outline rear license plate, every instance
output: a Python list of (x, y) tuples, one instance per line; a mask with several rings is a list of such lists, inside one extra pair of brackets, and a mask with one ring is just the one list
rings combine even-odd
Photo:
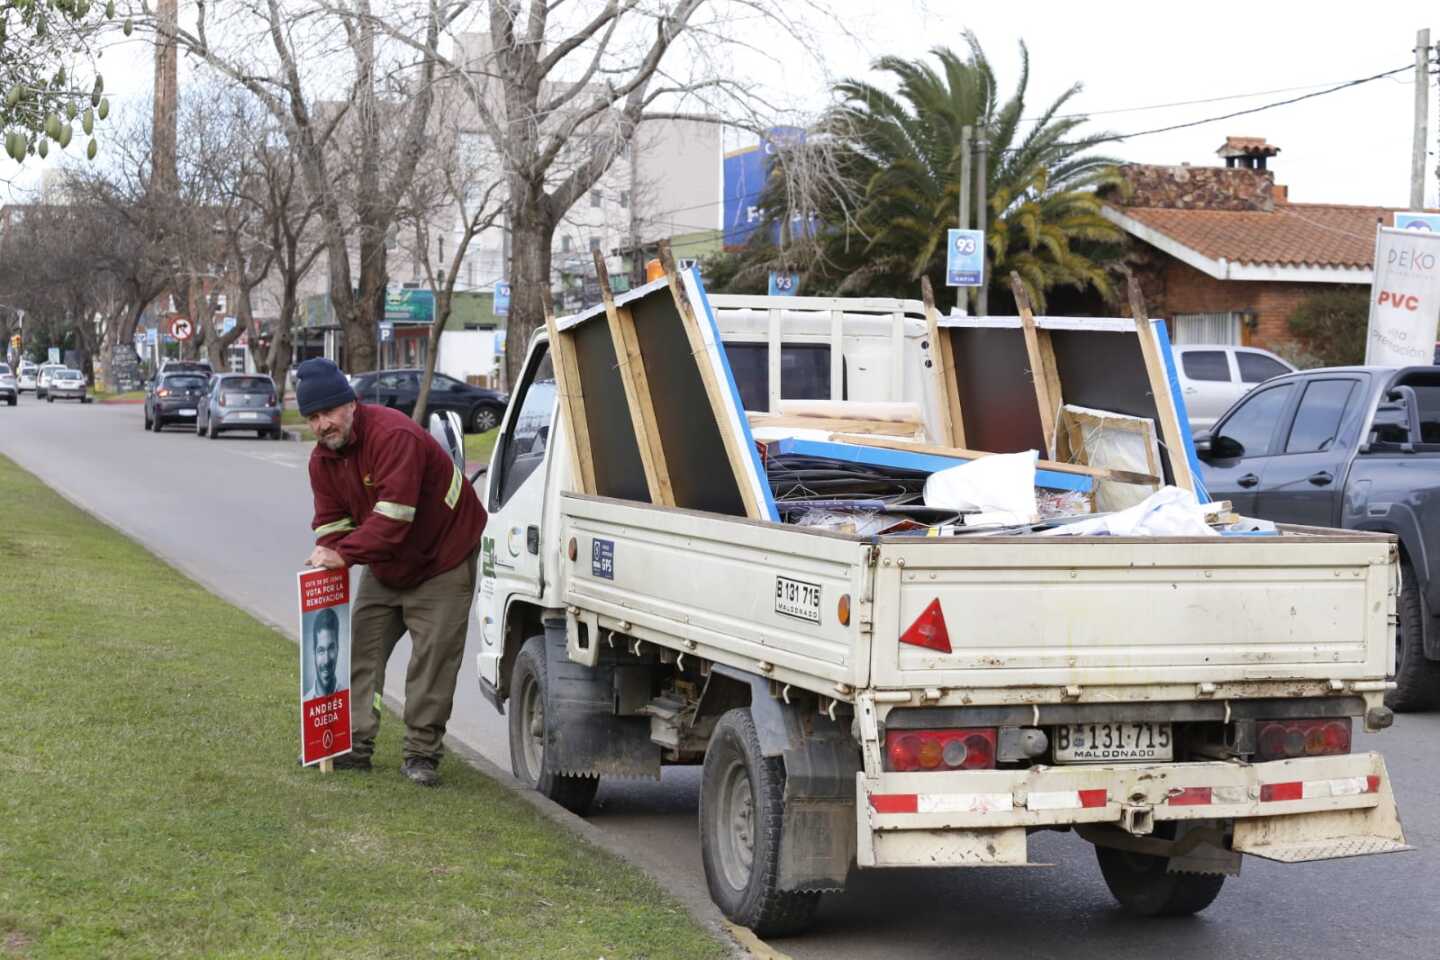
[(1170, 761), (1173, 757), (1173, 737), (1170, 723), (1136, 722), (1103, 723), (1060, 725), (1054, 728), (1054, 759), (1056, 763), (1107, 762)]
[(260, 419), (260, 414), (252, 412), (243, 412), (239, 414), (239, 419), (254, 420)]
[(778, 613), (815, 623), (820, 623), (821, 586), (781, 576), (776, 576), (775, 610)]
[(178, 411), (179, 416), (195, 416), (197, 412), (196, 408), (183, 408)]

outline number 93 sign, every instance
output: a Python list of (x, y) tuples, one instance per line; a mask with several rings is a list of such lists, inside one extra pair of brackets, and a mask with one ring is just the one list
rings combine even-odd
[(984, 236), (981, 231), (972, 230), (948, 229), (946, 283), (950, 286), (978, 287), (984, 285)]

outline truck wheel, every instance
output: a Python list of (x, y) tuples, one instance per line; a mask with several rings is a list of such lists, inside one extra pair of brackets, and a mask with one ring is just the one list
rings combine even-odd
[(1417, 579), (1409, 562), (1401, 562), (1401, 594), (1397, 601), (1399, 625), (1396, 634), (1396, 664), (1395, 675), (1396, 689), (1386, 694), (1385, 702), (1391, 709), (1401, 712), (1428, 710), (1440, 705), (1440, 663), (1425, 658), (1423, 632), (1424, 620)]
[(792, 935), (804, 931), (812, 922), (821, 894), (778, 890), (785, 779), (783, 759), (764, 757), (749, 709), (733, 709), (722, 715), (710, 739), (704, 763), (699, 810), (703, 864), (711, 897), (727, 918), (762, 937)]
[[(1096, 854), (1103, 877), (1113, 896), (1128, 913), (1147, 917), (1192, 915), (1208, 907), (1218, 896), (1226, 878), (1222, 875), (1167, 873), (1169, 858), (1129, 852), (1097, 845)], [(1174, 839), (1175, 822), (1156, 824), (1155, 837), (1162, 839)]]
[(566, 775), (547, 770), (545, 760), (546, 675), (544, 637), (536, 636), (528, 639), (517, 658), (513, 669), (510, 691), (509, 734), (512, 771), (518, 779), (572, 812), (583, 815), (591, 805), (599, 783), (599, 777)]

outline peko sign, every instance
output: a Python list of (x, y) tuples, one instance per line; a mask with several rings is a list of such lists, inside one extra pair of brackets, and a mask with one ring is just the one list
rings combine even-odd
[(1430, 365), (1433, 361), (1440, 310), (1440, 235), (1417, 230), (1379, 227), (1377, 233), (1374, 279), (1372, 284), (1365, 364), (1387, 366)]
[(351, 752), (350, 655), (350, 592), (348, 567), (337, 570), (317, 569), (298, 573), (300, 608), (301, 714), (302, 764), (309, 765)]

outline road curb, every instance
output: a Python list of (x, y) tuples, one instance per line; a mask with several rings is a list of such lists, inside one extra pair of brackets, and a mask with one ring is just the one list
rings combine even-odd
[[(472, 767), (529, 805), (547, 819), (602, 850), (647, 874), (681, 905), (692, 918), (721, 942), (731, 946), (731, 955), (738, 960), (788, 960), (785, 956), (772, 950), (747, 929), (738, 927), (727, 920), (714, 904), (702, 882), (688, 871), (675, 870), (668, 862), (637, 849), (550, 800), (524, 784), (454, 734), (446, 736), (446, 743), (454, 753)], [(403, 716), (403, 702), (387, 694), (383, 699), (386, 706), (397, 717)]]

